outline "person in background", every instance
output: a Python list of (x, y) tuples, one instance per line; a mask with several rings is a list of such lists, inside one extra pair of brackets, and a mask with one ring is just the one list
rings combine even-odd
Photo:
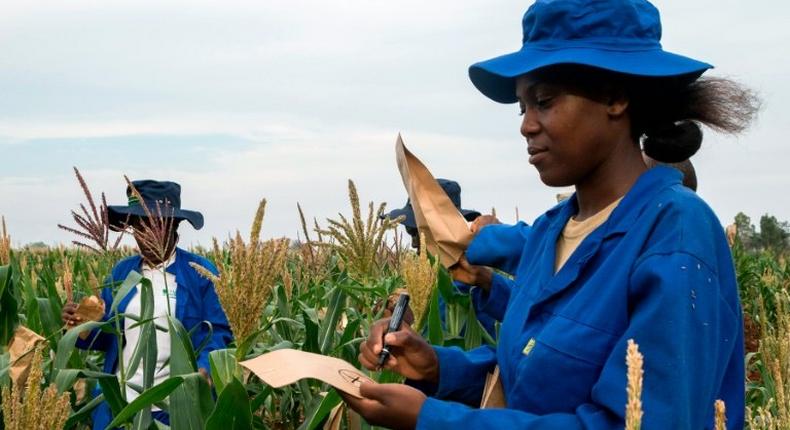
[(698, 185), (696, 171), (693, 164), (689, 158), (683, 161), (674, 163), (663, 163), (652, 158), (643, 152), (643, 158), (645, 163), (648, 168), (652, 168), (658, 166), (666, 166), (674, 168), (681, 172), (683, 176), (682, 184), (696, 193)]
[[(403, 215), (404, 219), (400, 222), (411, 239), (411, 247), (415, 250), (420, 250), (420, 237), (416, 220), (413, 208), (409, 198), (403, 208), (395, 209), (386, 214), (382, 215), (382, 218), (387, 218), (394, 219)], [(473, 222), (482, 215), (477, 210), (463, 209), (461, 203), (461, 188), (457, 181), (439, 178), (438, 177), (437, 182), (454, 205), (468, 222)]]
[[(402, 216), (405, 218), (400, 222), (411, 239), (411, 247), (419, 252), (421, 246), (419, 233), (414, 212), (410, 200), (407, 201), (403, 208), (396, 209), (382, 216), (392, 219)], [(458, 182), (451, 180), (438, 178), (437, 182), (447, 195), (455, 206), (468, 222), (473, 222), (481, 216), (480, 212), (468, 209), (463, 209), (461, 203), (461, 188)], [(476, 301), (473, 301), (478, 320), (486, 331), (494, 338), (496, 337), (495, 318), (485, 312), (478, 306)], [(473, 293), (473, 286), (463, 282), (463, 280), (456, 279), (454, 283), (457, 291), (462, 294), (472, 294), (473, 299), (480, 293)], [(444, 325), (447, 305), (444, 300), (440, 295), (439, 300), (441, 318)], [(471, 277), (466, 280), (474, 280)]]
[[(168, 327), (167, 316), (175, 316), (191, 334), (192, 345), (196, 347), (206, 341), (197, 358), (198, 371), (205, 377), (209, 377), (209, 352), (226, 347), (232, 339), (228, 321), (211, 282), (198, 274), (189, 264), (194, 262), (217, 274), (216, 267), (206, 259), (177, 247), (178, 237), (177, 229), (181, 221), (187, 220), (196, 230), (202, 228), (204, 220), (199, 212), (181, 209), (180, 184), (164, 181), (142, 180), (132, 182), (143, 202), (133, 192), (131, 187), (127, 187), (128, 205), (108, 206), (108, 220), (113, 228), (119, 230), (131, 229), (138, 246), (139, 254), (123, 259), (115, 265), (101, 293), (105, 306), (104, 322), (114, 317), (112, 309), (114, 299), (112, 285), (124, 281), (133, 270), (140, 273), (152, 283), (154, 315), (157, 326)], [(115, 335), (97, 330), (81, 333), (76, 347), (105, 352), (104, 373), (120, 374), (119, 361), (127, 368), (140, 336), (140, 329), (132, 318), (121, 318), (122, 345), (120, 349)], [(169, 377), (170, 339), (168, 331), (156, 330), (157, 356), (154, 386)], [(134, 287), (125, 297), (121, 297), (116, 311), (120, 314), (140, 316), (141, 298), (138, 287)], [(131, 385), (143, 386), (143, 367), (140, 363), (132, 375), (126, 374), (127, 384), (125, 388), (126, 400), (131, 403), (139, 394)], [(93, 412), (93, 429), (105, 429), (112, 419), (112, 411), (104, 400)], [(62, 319), (69, 328), (85, 322), (78, 316), (76, 303), (67, 303), (62, 310)], [(152, 413), (154, 419), (164, 424), (169, 424), (169, 414), (153, 406)], [(156, 238), (151, 237), (149, 228), (155, 224), (167, 230)]]

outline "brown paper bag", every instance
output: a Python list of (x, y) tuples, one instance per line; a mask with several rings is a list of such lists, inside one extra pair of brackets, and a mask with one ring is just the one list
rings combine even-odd
[(342, 402), (337, 405), (331, 410), (327, 419), (323, 427), (323, 430), (340, 430), (341, 428), (342, 418), (345, 412), (345, 403)]
[(487, 374), (486, 382), (484, 387), (483, 394), (480, 409), (493, 408), (506, 408), (506, 403), (504, 393), (500, 377), (500, 370), (498, 365), (494, 371), (495, 372)]
[(248, 369), (269, 385), (277, 388), (294, 383), (301, 379), (308, 378), (317, 379), (329, 384), (339, 390), (358, 398), (362, 398), (359, 389), (361, 382), (376, 383), (350, 364), (340, 359), (292, 349), (281, 349), (238, 363)]
[(357, 413), (346, 406), (346, 404), (341, 402), (331, 410), (329, 415), (323, 427), (323, 430), (340, 430), (342, 425), (342, 417), (346, 417), (347, 430), (361, 430), (361, 418)]
[(35, 348), (37, 344), (45, 341), (45, 339), (26, 327), (19, 325), (16, 329), (13, 337), (8, 345), (10, 360), (9, 376), (14, 387), (24, 385), (30, 371), (30, 366), (32, 361)]
[(398, 135), (396, 146), (396, 156), (398, 167), (412, 206), (419, 231), (425, 235), (425, 242), (428, 252), (438, 257), (443, 265), (448, 268), (458, 262), (473, 237), (465, 219), (423, 163), (406, 148), (400, 135)]
[(91, 295), (82, 298), (76, 310), (76, 315), (80, 317), (84, 321), (99, 321), (104, 317), (105, 309), (105, 304), (103, 300), (95, 295)]

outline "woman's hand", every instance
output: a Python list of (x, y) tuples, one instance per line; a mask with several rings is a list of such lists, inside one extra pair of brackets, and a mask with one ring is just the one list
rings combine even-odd
[(198, 372), (205, 380), (209, 386), (209, 387), (213, 387), (213, 382), (208, 371), (204, 368), (200, 368), (199, 367)]
[(370, 424), (395, 429), (414, 429), (422, 406), (426, 398), (424, 394), (415, 388), (400, 384), (379, 384), (365, 382), (360, 387), (360, 393), (364, 398), (357, 398), (338, 391), (348, 405), (362, 416)]
[[(72, 302), (68, 302), (63, 306), (61, 316), (62, 321), (65, 325), (67, 330), (72, 328), (84, 322), (83, 320), (77, 313), (78, 304)], [(85, 330), (79, 333), (79, 337), (84, 340), (88, 338), (90, 331)]]
[(438, 382), (439, 372), (439, 363), (435, 352), (429, 343), (406, 324), (402, 323), (399, 331), (389, 333), (384, 336), (389, 322), (389, 317), (376, 322), (371, 327), (368, 339), (361, 344), (359, 359), (362, 365), (371, 370), (377, 370), (379, 355), (383, 346), (382, 338), (387, 343), (390, 353), (389, 357), (383, 367), (393, 371), (409, 379), (429, 381), (434, 383)]
[(71, 328), (82, 323), (82, 319), (77, 315), (77, 311), (78, 305), (72, 302), (68, 302), (63, 306), (61, 315), (62, 321), (67, 327), (67, 328)]
[(454, 280), (470, 285), (479, 287), (486, 291), (489, 291), (491, 287), (492, 277), (492, 270), (486, 267), (482, 266), (471, 265), (463, 254), (459, 261), (449, 269), (450, 273)]
[[(401, 293), (408, 293), (405, 288), (400, 288), (388, 296), (384, 304), (385, 306), (383, 313), (383, 317), (387, 318), (392, 316), (398, 300)], [(408, 304), (404, 310), (403, 317), (403, 322), (411, 326), (414, 322), (414, 315), (412, 310)], [(380, 307), (380, 304), (377, 304), (374, 308), (373, 312), (375, 313), (379, 311)]]
[(502, 224), (494, 215), (482, 215), (478, 217), (471, 223), (470, 228), (471, 232), (476, 235), (482, 228), (488, 225), (495, 224)]

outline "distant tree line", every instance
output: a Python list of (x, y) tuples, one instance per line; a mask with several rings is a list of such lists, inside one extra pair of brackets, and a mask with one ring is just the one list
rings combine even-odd
[(787, 253), (790, 248), (790, 224), (786, 221), (780, 221), (774, 216), (766, 214), (761, 217), (759, 221), (759, 232), (749, 217), (740, 211), (735, 218), (735, 225), (737, 229), (736, 237), (745, 250), (754, 251), (767, 251), (772, 252), (778, 255)]

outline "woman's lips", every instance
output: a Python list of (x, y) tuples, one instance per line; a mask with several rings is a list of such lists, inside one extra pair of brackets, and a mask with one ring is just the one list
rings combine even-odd
[(547, 156), (548, 149), (536, 146), (528, 146), (527, 149), (529, 156), (530, 154), (529, 160), (530, 164), (534, 165), (538, 163)]

